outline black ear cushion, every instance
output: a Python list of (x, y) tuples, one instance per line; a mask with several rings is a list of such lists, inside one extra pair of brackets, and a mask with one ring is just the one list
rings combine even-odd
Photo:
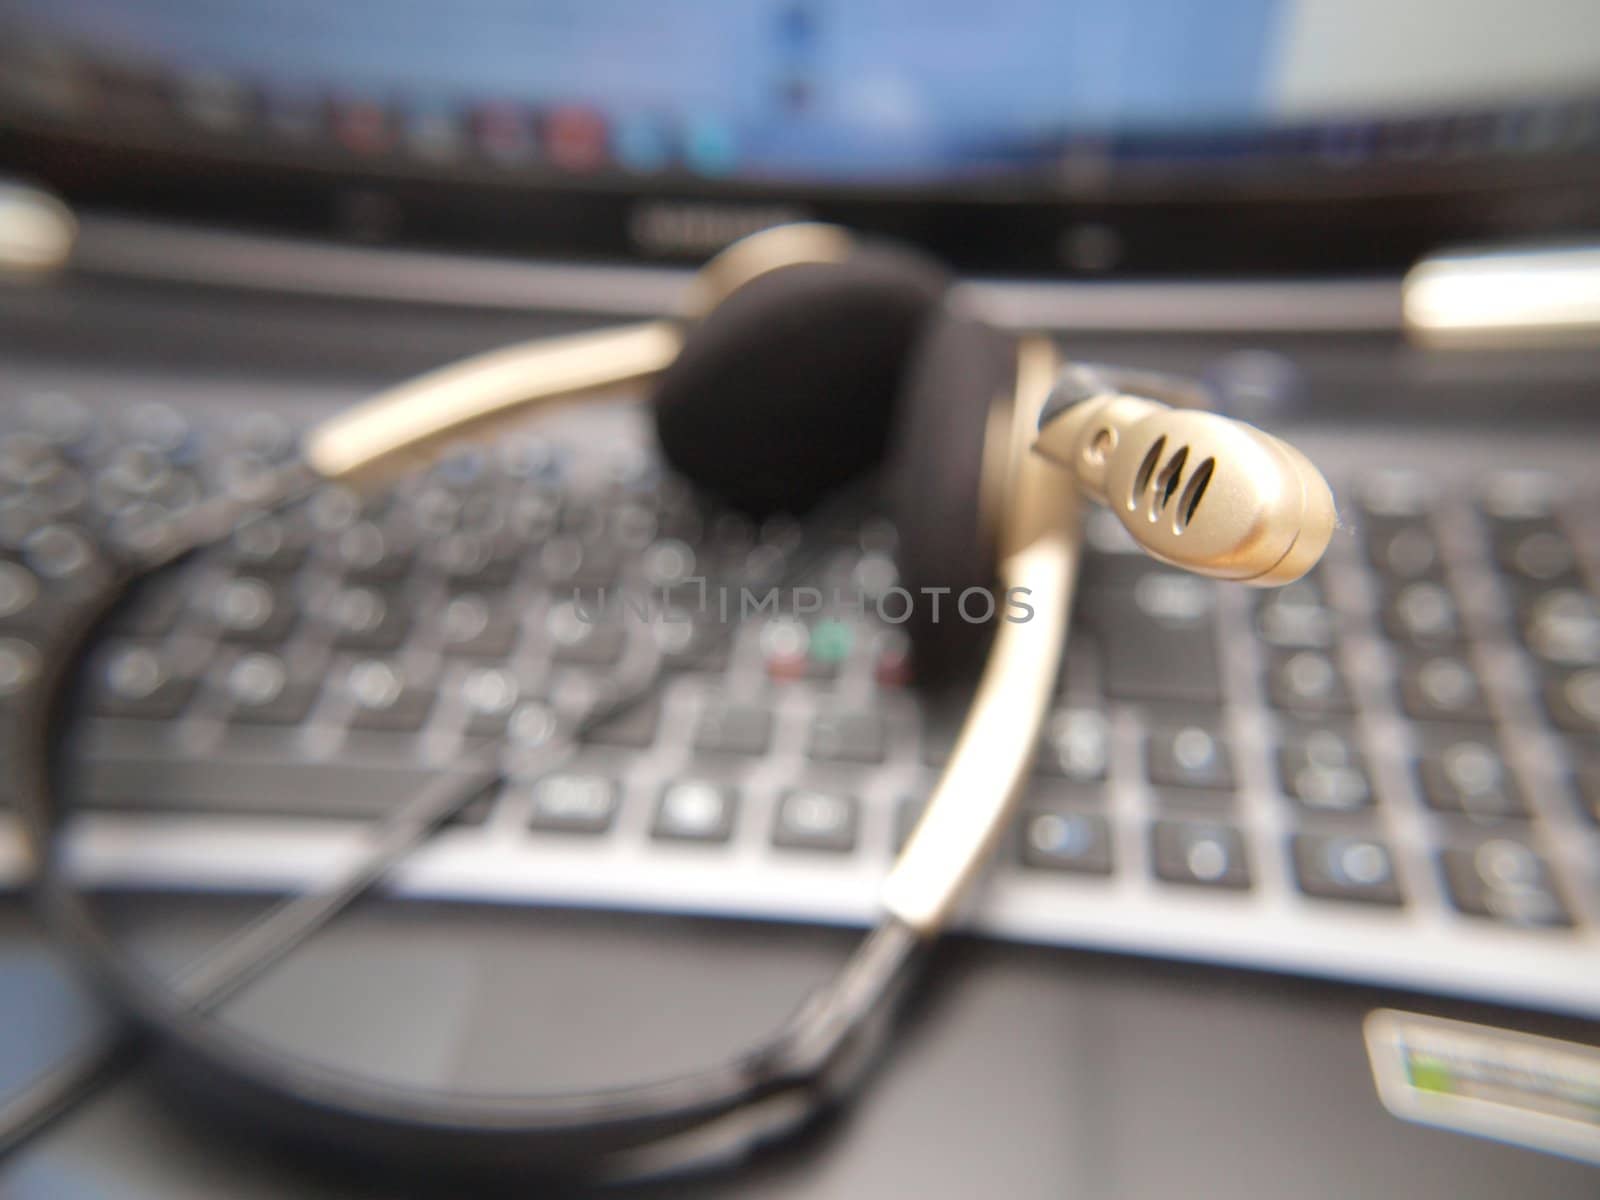
[(692, 331), (682, 352), (657, 385), (654, 408), (659, 442), (666, 461), (711, 495), (757, 517), (779, 511), (803, 514), (829, 493), (878, 466), (884, 455), (903, 372), (922, 327), (941, 306), (948, 279), (938, 267), (909, 252), (866, 246), (841, 263), (793, 265), (758, 276), (723, 301)]
[[(928, 323), (909, 363), (897, 413), (893, 448), (886, 482), (887, 496), (900, 539), (898, 559), (902, 584), (916, 600), (907, 628), (915, 640), (916, 672), (923, 682), (934, 683), (969, 669), (980, 657), (987, 640), (983, 630), (964, 619), (958, 606), (963, 590), (992, 587), (996, 575), (992, 530), (985, 528), (980, 511), (980, 489), (986, 431), (996, 397), (1009, 402), (1014, 390), (1016, 353), (1013, 339), (975, 320), (944, 310)], [(967, 611), (978, 618), (986, 611), (982, 598), (972, 597)], [(939, 595), (937, 619), (929, 588), (950, 589)], [(995, 596), (996, 612), (1005, 614), (1004, 597)]]

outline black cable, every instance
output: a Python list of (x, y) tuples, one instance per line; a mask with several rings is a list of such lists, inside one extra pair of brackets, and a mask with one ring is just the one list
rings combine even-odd
[[(219, 1080), (240, 1084), (246, 1104), (273, 1100), (291, 1110), (304, 1103), (319, 1133), (342, 1123), (353, 1133), (374, 1133), (388, 1147), (400, 1136), (426, 1134), (458, 1148), (489, 1141), (492, 1161), (505, 1157), (505, 1133), (537, 1147), (535, 1157), (582, 1157), (588, 1142), (618, 1170), (644, 1146), (657, 1158), (672, 1156), (674, 1140), (692, 1147), (714, 1140), (729, 1114), (744, 1112), (746, 1119), (729, 1127), (735, 1148), (761, 1140), (813, 1116), (842, 1087), (841, 1063), (858, 1064), (881, 1029), (868, 1019), (905, 975), (921, 943), (906, 928), (890, 923), (868, 939), (834, 987), (821, 993), (767, 1046), (698, 1075), (607, 1093), (530, 1100), (519, 1115), (483, 1110), (476, 1119), (421, 1100), (388, 1105), (399, 1096), (333, 1100), (343, 1081), (261, 1059), (246, 1040), (210, 1025), (209, 1012), (288, 953), (382, 879), (437, 828), (502, 777), (490, 768), (444, 775), (379, 824), (373, 847), (323, 890), (289, 899), (203, 961), (176, 987), (147, 979), (97, 930), (59, 863), (47, 741), (64, 683), (97, 624), (132, 580), (230, 532), (242, 516), (263, 507), (261, 494), (248, 499), (218, 499), (191, 514), (185, 534), (149, 548), (137, 570), (117, 577), (79, 615), (38, 681), (47, 702), (32, 706), (36, 719), (25, 731), (22, 782), (39, 857), (39, 891), (51, 923), (80, 951), (133, 1020), (133, 1034), (84, 1048), (0, 1111), (0, 1157), (17, 1150), (136, 1060), (140, 1035), (155, 1032), (170, 1046), (194, 1052)], [(552, 760), (572, 750), (585, 731), (643, 701), (658, 688), (662, 676), (660, 652), (637, 686), (603, 698), (543, 747)], [(283, 472), (275, 482), (274, 506), (302, 497), (315, 482), (299, 468)], [(775, 583), (791, 587), (815, 565), (799, 554)], [(738, 620), (715, 628), (699, 650), (710, 654), (739, 627)], [(760, 1120), (763, 1100), (795, 1098), (775, 1116)]]

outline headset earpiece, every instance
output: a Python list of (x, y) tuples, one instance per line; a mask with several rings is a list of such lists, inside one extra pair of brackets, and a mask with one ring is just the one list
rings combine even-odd
[(747, 282), (715, 307), (691, 333), (678, 357), (659, 379), (654, 401), (657, 435), (665, 458), (675, 469), (716, 498), (752, 515), (807, 511), (829, 493), (871, 471), (882, 461), (889, 446), (894, 406), (913, 347), (942, 304), (949, 280), (941, 269), (913, 253), (868, 246), (835, 263), (807, 263), (777, 268)]

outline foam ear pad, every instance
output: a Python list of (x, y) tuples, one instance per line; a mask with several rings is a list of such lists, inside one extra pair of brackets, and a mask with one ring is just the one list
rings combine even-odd
[[(995, 578), (994, 531), (986, 526), (980, 503), (984, 447), (991, 409), (997, 398), (1009, 403), (1014, 391), (1016, 353), (1013, 339), (971, 318), (943, 309), (926, 325), (908, 366), (897, 411), (885, 490), (900, 539), (898, 561), (902, 583), (917, 600), (907, 627), (915, 640), (917, 674), (925, 684), (967, 671), (979, 659), (987, 638), (960, 615), (959, 597), (968, 588), (991, 588)], [(927, 588), (950, 589), (940, 596), (937, 620)], [(981, 616), (984, 605), (973, 600), (968, 611)], [(1003, 615), (1004, 597), (995, 597), (996, 607)]]
[(941, 307), (948, 280), (940, 268), (909, 252), (866, 246), (841, 263), (801, 264), (778, 268), (748, 282), (719, 304), (691, 333), (679, 357), (658, 381), (654, 405), (659, 443), (667, 463), (718, 499), (757, 517), (776, 512), (804, 513), (829, 493), (880, 465), (886, 451), (902, 375), (923, 327)]

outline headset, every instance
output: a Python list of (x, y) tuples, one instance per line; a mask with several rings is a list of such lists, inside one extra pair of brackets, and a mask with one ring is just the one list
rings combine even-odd
[[(46, 655), (33, 701), (25, 705), (17, 765), (43, 913), (135, 1029), (153, 1037), (208, 1108), (310, 1145), (386, 1165), (622, 1176), (724, 1159), (796, 1129), (849, 1093), (891, 1028), (896, 1001), (978, 875), (1030, 768), (1065, 646), (1086, 501), (1104, 505), (1150, 555), (1186, 570), (1263, 587), (1293, 581), (1317, 562), (1337, 523), (1333, 497), (1317, 469), (1282, 440), (1204, 409), (1205, 393), (1189, 382), (1149, 373), (1063, 362), (1050, 339), (1006, 336), (959, 309), (944, 271), (909, 250), (860, 242), (838, 228), (807, 223), (766, 230), (731, 246), (700, 272), (682, 317), (513, 346), (428, 373), (312, 427), (297, 461), (261, 479), (252, 493), (205, 500), (114, 566)], [(65, 860), (56, 736), (75, 667), (119, 594), (150, 572), (229, 535), (248, 516), (302, 499), (326, 480), (365, 485), (409, 470), (464, 436), (492, 436), (500, 422), (651, 378), (655, 434), (665, 463), (718, 501), (749, 514), (800, 513), (875, 471), (899, 532), (898, 570), (911, 588), (1021, 587), (1031, 595), (1033, 620), (996, 623), (963, 728), (921, 819), (882, 883), (880, 918), (830, 984), (811, 996), (767, 1042), (734, 1059), (684, 1076), (602, 1091), (522, 1097), (443, 1094), (376, 1085), (272, 1051), (211, 1017), (215, 1005), (365, 887), (469, 798), (496, 782), (492, 762), (467, 762), (424, 787), (370, 857), (335, 885), (292, 900), (197, 978), (173, 984), (152, 977), (97, 926)], [(953, 674), (973, 657), (972, 633), (912, 616), (918, 676)]]

